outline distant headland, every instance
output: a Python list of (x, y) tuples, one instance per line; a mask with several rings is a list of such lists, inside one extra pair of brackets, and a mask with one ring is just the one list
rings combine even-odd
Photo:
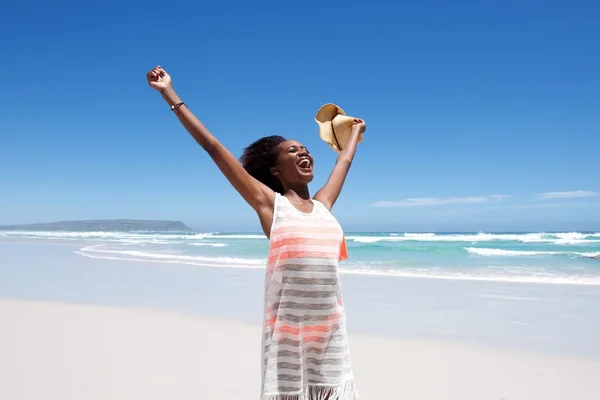
[(115, 220), (93, 220), (71, 221), (65, 221), (45, 223), (25, 224), (0, 226), (0, 230), (46, 231), (70, 231), (81, 232), (98, 231), (129, 232), (134, 231), (157, 232), (191, 232), (196, 231), (189, 227), (182, 222), (178, 221), (141, 220), (117, 219)]

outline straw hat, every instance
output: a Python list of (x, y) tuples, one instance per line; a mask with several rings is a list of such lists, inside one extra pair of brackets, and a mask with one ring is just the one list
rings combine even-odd
[[(355, 118), (346, 115), (344, 111), (341, 108), (334, 104), (325, 104), (320, 108), (315, 117), (319, 130), (319, 134), (322, 139), (332, 147), (335, 151), (340, 152), (345, 146), (351, 135), (352, 127), (355, 123)], [(362, 132), (359, 136), (358, 142), (363, 141), (363, 135)]]

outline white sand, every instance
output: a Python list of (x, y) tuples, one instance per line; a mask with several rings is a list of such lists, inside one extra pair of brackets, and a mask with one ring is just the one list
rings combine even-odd
[[(22, 400), (219, 399), (258, 399), (260, 362), (260, 327), (232, 322), (208, 320), (161, 311), (53, 303), (0, 300), (0, 400)], [(385, 399), (536, 400), (598, 399), (600, 391), (600, 363), (570, 358), (462, 346), (441, 342), (396, 340), (351, 335), (351, 341), (358, 387), (363, 400)]]

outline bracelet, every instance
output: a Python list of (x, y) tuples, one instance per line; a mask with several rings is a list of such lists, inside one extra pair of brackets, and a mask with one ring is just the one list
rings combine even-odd
[(180, 109), (178, 108), (185, 104), (186, 103), (181, 102), (173, 105), (171, 105), (171, 110), (174, 111), (178, 109)]

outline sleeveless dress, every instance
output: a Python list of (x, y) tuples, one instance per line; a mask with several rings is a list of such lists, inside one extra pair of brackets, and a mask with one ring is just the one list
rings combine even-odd
[(355, 386), (346, 328), (346, 318), (338, 272), (338, 262), (347, 258), (346, 246), (342, 229), (335, 218), (322, 203), (313, 200), (314, 207), (312, 213), (305, 213), (295, 208), (287, 198), (276, 193), (265, 280), (262, 356), (261, 400), (356, 400), (358, 396)]

